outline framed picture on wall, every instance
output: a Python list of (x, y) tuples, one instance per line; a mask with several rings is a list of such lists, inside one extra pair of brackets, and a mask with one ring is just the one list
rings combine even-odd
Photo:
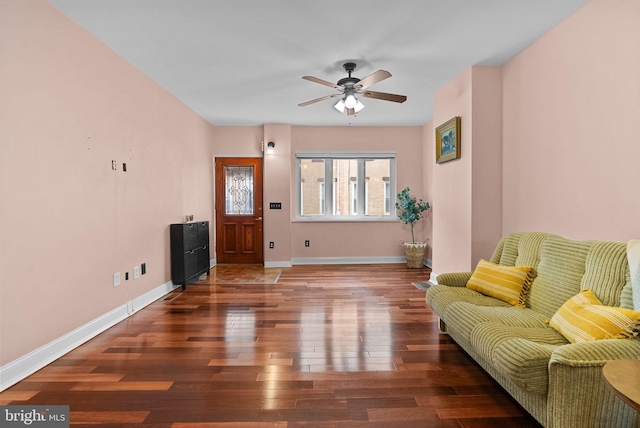
[(461, 154), (460, 147), (460, 136), (461, 118), (458, 116), (449, 120), (436, 128), (436, 163), (441, 163), (460, 158)]

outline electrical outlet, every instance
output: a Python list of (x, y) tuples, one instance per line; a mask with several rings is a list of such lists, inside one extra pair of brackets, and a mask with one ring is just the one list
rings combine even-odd
[(140, 274), (140, 270), (138, 266), (134, 266), (133, 269), (133, 276), (134, 280), (139, 278)]
[(119, 272), (115, 272), (113, 276), (113, 286), (115, 287), (119, 286), (121, 281), (120, 274)]
[(305, 240), (305, 247), (310, 247), (310, 242), (309, 240)]
[(269, 247), (270, 249), (274, 249), (274, 242), (272, 241), (269, 242)]

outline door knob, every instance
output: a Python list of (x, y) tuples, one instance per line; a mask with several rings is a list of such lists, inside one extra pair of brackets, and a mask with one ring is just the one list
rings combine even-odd
[(262, 220), (262, 217), (258, 217), (257, 216), (256, 221), (258, 221)]

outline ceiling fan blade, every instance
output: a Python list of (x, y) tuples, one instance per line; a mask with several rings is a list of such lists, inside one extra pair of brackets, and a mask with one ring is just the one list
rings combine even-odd
[(385, 70), (377, 70), (377, 71), (366, 77), (354, 85), (356, 87), (360, 87), (363, 89), (388, 78), (391, 77), (391, 73)]
[(370, 91), (363, 91), (362, 94), (365, 97), (395, 102), (399, 103), (403, 103), (407, 98), (406, 96), (402, 95), (393, 94), (380, 92)]
[(305, 102), (298, 104), (299, 107), (305, 106), (318, 102), (334, 97), (344, 95), (340, 93), (336, 93), (338, 94), (334, 94), (325, 96), (315, 99)]
[(339, 89), (343, 87), (334, 83), (318, 78), (311, 76), (303, 76), (302, 78), (306, 80), (324, 85), (333, 88), (337, 88)]

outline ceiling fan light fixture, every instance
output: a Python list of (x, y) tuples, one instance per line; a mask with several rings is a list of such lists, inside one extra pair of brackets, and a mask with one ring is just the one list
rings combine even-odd
[(348, 94), (350, 95), (347, 95), (344, 101), (344, 104), (346, 108), (353, 109), (357, 105), (358, 101), (353, 94)]
[[(354, 114), (354, 112), (357, 113), (365, 107), (363, 103), (352, 95), (348, 95), (338, 101), (334, 106), (335, 109), (341, 113)], [(352, 105), (352, 107), (349, 106)]]

